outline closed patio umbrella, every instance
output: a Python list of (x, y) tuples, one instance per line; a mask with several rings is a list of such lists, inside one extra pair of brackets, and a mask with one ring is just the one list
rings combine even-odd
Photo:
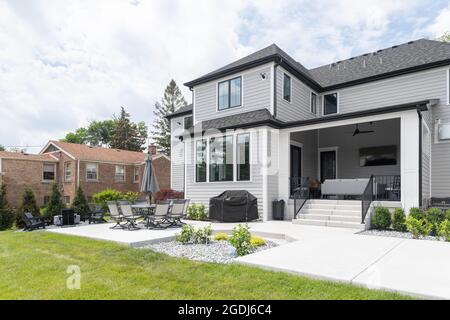
[(151, 202), (151, 195), (159, 191), (160, 190), (159, 186), (152, 163), (152, 156), (147, 154), (147, 158), (145, 162), (145, 166), (143, 178), (141, 188), (140, 190), (141, 192), (149, 194), (149, 199)]

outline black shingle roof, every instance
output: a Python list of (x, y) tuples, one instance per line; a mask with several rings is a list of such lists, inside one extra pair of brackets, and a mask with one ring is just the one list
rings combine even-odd
[(174, 117), (183, 115), (192, 113), (193, 108), (192, 104), (189, 104), (189, 105), (181, 107), (179, 109), (172, 113), (166, 116), (167, 119), (173, 118)]

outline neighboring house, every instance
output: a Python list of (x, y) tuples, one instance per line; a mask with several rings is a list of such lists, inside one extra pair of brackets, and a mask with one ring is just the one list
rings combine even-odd
[[(73, 201), (77, 187), (81, 186), (87, 198), (91, 203), (93, 194), (111, 188), (124, 192), (131, 191), (138, 192), (144, 169), (145, 153), (89, 146), (50, 140), (38, 155), (9, 152), (0, 152), (0, 172), (1, 182), (6, 184), (8, 189), (8, 202), (15, 207), (19, 206), (24, 189), (29, 186), (35, 193), (38, 205), (42, 206), (49, 200), (52, 185), (57, 182), (65, 203), (69, 204)], [(156, 154), (156, 146), (150, 146), (155, 172), (161, 189), (170, 188), (170, 159), (162, 154)]]
[[(372, 191), (370, 199), (387, 201), (394, 206), (402, 206), (406, 209), (424, 204), (432, 197), (450, 197), (450, 75), (450, 43), (421, 39), (308, 70), (274, 44), (185, 84), (193, 91), (193, 105), (182, 108), (167, 117), (171, 121), (172, 147), (172, 188), (185, 191), (186, 197), (192, 201), (207, 204), (209, 198), (229, 189), (245, 189), (257, 196), (262, 220), (271, 219), (273, 200), (281, 199), (287, 202), (287, 219), (295, 218), (304, 200), (294, 210), (293, 194), (297, 187), (313, 180), (333, 182), (337, 179), (349, 179), (366, 181), (365, 192)], [(325, 221), (337, 221), (336, 226), (356, 226), (367, 211), (367, 201), (341, 203), (330, 201), (308, 201), (300, 213), (312, 213), (298, 216), (306, 220), (299, 223), (334, 225)], [(352, 211), (355, 215), (348, 218), (336, 219), (331, 216), (333, 209)]]

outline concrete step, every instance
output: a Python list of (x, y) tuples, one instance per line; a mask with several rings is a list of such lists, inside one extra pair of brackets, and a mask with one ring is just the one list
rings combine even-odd
[(333, 210), (335, 209), (340, 210), (359, 211), (361, 210), (361, 205), (350, 205), (330, 204), (305, 204), (303, 208), (308, 209), (320, 209)]
[(336, 221), (337, 222), (341, 221), (342, 222), (355, 222), (357, 223), (361, 221), (361, 216), (352, 216), (332, 215), (312, 214), (302, 214), (302, 213), (297, 216), (297, 219), (316, 220)]
[(361, 210), (357, 211), (345, 210), (334, 210), (320, 209), (302, 208), (300, 214), (309, 214), (328, 215), (349, 216), (356, 217), (360, 217), (361, 215)]
[(345, 228), (350, 228), (354, 229), (363, 230), (365, 229), (365, 225), (357, 222), (353, 222), (333, 221), (322, 220), (304, 219), (294, 219), (292, 222), (295, 224), (305, 225), (320, 226), (330, 227)]
[(307, 204), (314, 204), (333, 205), (350, 205), (352, 206), (361, 205), (361, 201), (359, 200), (343, 200), (315, 199), (312, 199), (308, 200)]

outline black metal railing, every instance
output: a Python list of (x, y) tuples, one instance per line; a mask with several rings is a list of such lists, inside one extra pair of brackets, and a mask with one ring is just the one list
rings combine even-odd
[(294, 219), (296, 219), (299, 212), (300, 212), (304, 205), (310, 197), (309, 177), (290, 177), (291, 193), (294, 200)]
[(361, 206), (362, 222), (360, 223), (364, 224), (365, 222), (365, 218), (373, 200), (374, 196), (373, 196), (374, 176), (372, 175), (369, 180), (363, 193), (361, 196)]
[(373, 196), (374, 200), (383, 201), (401, 201), (401, 179), (400, 175), (373, 175)]

